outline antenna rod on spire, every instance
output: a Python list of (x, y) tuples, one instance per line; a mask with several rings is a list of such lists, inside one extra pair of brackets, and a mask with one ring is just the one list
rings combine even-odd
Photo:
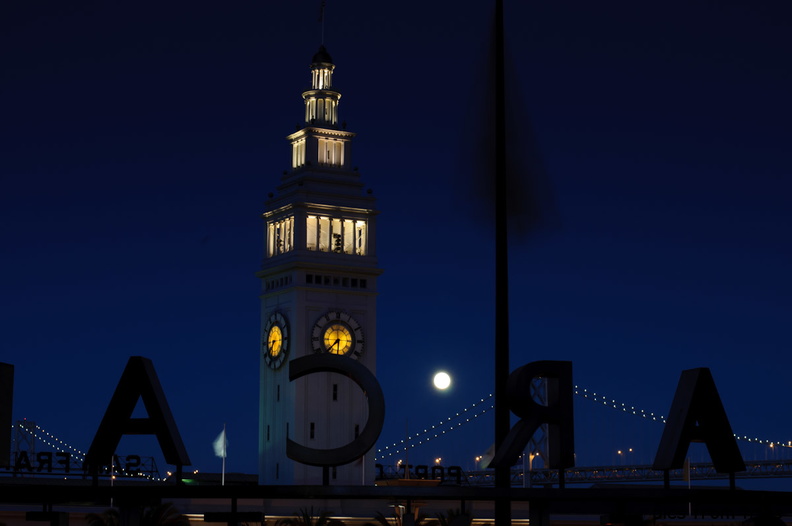
[(322, 0), (321, 3), (319, 21), (321, 24), (321, 45), (324, 45), (324, 13), (326, 5), (326, 0)]

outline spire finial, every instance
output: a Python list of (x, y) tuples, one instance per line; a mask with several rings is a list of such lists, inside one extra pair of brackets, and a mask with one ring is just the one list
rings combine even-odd
[(321, 25), (321, 44), (323, 47), (324, 43), (324, 13), (326, 5), (326, 0), (321, 0), (320, 12), (319, 21)]

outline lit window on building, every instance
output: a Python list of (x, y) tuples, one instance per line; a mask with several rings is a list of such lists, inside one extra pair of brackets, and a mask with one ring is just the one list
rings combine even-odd
[(306, 245), (309, 250), (359, 255), (366, 255), (366, 221), (360, 220), (340, 219), (323, 216), (312, 216), (307, 216), (306, 232), (307, 236)]
[(294, 249), (294, 218), (291, 216), (278, 220), (269, 222), (267, 230), (267, 256), (270, 257), (290, 251)]
[(305, 138), (294, 141), (292, 144), (292, 168), (297, 168), (305, 165), (306, 156), (305, 155), (306, 151), (306, 147)]
[(306, 112), (305, 114), (306, 122), (312, 124), (327, 124), (336, 125), (338, 118), (338, 103), (336, 98), (332, 97), (318, 98), (314, 95), (305, 99), (305, 104)]
[(328, 68), (316, 68), (312, 70), (312, 85), (313, 89), (330, 89), (332, 86), (332, 69)]
[(319, 147), (318, 158), (320, 164), (338, 166), (343, 166), (344, 160), (344, 145), (342, 141), (327, 139), (318, 139), (318, 149)]

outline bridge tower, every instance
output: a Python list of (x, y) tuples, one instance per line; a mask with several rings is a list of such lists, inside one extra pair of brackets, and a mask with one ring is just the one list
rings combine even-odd
[(30, 458), (34, 458), (36, 451), (36, 440), (37, 436), (36, 429), (36, 422), (25, 419), (16, 421), (14, 428), (13, 451), (12, 466), (22, 451), (25, 451)]
[[(305, 106), (303, 127), (287, 137), (291, 148), (291, 169), (283, 174), (276, 190), (265, 203), (265, 254), (259, 276), (262, 286), (261, 303), (259, 479), (262, 484), (322, 484), (323, 468), (299, 464), (286, 457), (286, 437), (309, 448), (324, 449), (339, 447), (352, 441), (367, 423), (367, 401), (360, 388), (347, 378), (333, 373), (314, 374), (289, 382), (288, 361), (314, 353), (333, 353), (361, 363), (376, 373), (376, 305), (378, 268), (376, 256), (375, 199), (365, 190), (351, 157), (354, 134), (339, 124), (338, 106), (341, 95), (333, 86), (334, 62), (322, 45), (310, 64), (311, 87), (302, 94)], [(330, 468), (330, 484), (374, 484), (373, 453), (350, 464)]]

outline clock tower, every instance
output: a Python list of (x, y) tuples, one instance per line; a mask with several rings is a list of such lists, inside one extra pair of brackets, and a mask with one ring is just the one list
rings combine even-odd
[[(312, 449), (335, 449), (354, 440), (366, 424), (368, 407), (365, 395), (351, 379), (335, 373), (314, 373), (289, 382), (288, 361), (314, 353), (330, 353), (359, 362), (375, 374), (376, 362), (376, 312), (377, 278), (381, 273), (376, 257), (375, 199), (365, 191), (358, 172), (351, 164), (353, 134), (339, 124), (338, 107), (341, 95), (333, 86), (334, 63), (323, 45), (311, 60), (311, 87), (302, 94), (305, 103), (304, 126), (287, 137), (291, 148), (291, 169), (283, 174), (274, 194), (270, 194), (263, 217), (265, 222), (265, 255), (258, 276), (262, 283), (261, 308), (259, 454), (259, 479), (261, 484), (322, 484), (323, 468), (301, 464), (286, 457), (286, 438)], [(352, 463), (329, 468), (329, 484), (349, 485), (374, 484), (373, 451)]]

